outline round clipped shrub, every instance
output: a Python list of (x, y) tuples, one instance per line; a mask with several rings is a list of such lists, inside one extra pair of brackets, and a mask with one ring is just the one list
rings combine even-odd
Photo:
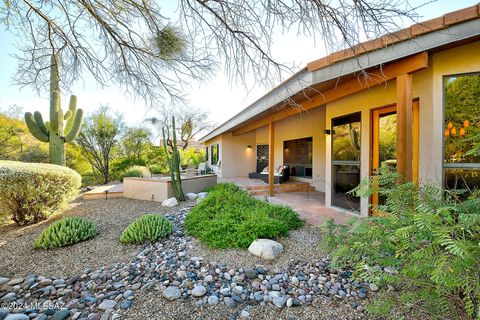
[(58, 212), (71, 200), (76, 196), (81, 184), (81, 176), (73, 170), (66, 167), (56, 165), (39, 163), (27, 163), (12, 161), (0, 161), (0, 214), (20, 225), (31, 223), (36, 223)]
[(173, 226), (171, 222), (167, 220), (164, 216), (157, 214), (148, 214), (136, 219), (121, 233), (120, 240), (123, 243), (139, 244), (143, 243), (147, 241), (155, 241), (165, 237), (169, 235), (173, 232)]
[(132, 166), (127, 169), (121, 174), (120, 179), (123, 183), (124, 178), (127, 177), (138, 177), (149, 178), (153, 177), (148, 167), (144, 166)]
[(98, 232), (94, 223), (90, 220), (79, 217), (67, 217), (53, 223), (43, 230), (34, 243), (34, 247), (37, 249), (49, 249), (67, 246), (90, 239), (96, 236)]

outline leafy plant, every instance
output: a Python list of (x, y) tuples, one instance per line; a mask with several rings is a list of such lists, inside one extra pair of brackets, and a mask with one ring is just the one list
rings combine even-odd
[(169, 235), (173, 232), (173, 226), (171, 222), (167, 220), (164, 216), (157, 214), (148, 214), (136, 219), (121, 233), (120, 240), (123, 243), (140, 244), (146, 241), (156, 241)]
[(186, 219), (185, 226), (188, 233), (204, 242), (208, 246), (216, 248), (246, 248), (255, 240), (259, 238), (275, 238), (283, 235), (287, 235), (289, 230), (300, 228), (304, 223), (292, 209), (284, 206), (275, 205), (250, 197), (246, 191), (240, 189), (232, 183), (227, 184), (219, 184), (209, 189), (209, 195), (191, 210)]
[[(359, 196), (370, 196), (376, 187), (386, 200), (385, 204), (377, 208), (386, 213), (384, 217), (371, 217), (351, 221), (348, 226), (338, 226), (331, 222), (327, 223), (323, 229), (324, 234), (321, 246), (330, 253), (335, 267), (351, 266), (355, 271), (353, 275), (362, 280), (378, 283), (392, 284), (401, 288), (397, 307), (409, 306), (432, 318), (444, 318), (471, 319), (480, 317), (480, 215), (479, 211), (480, 199), (477, 194), (472, 194), (467, 201), (459, 201), (459, 192), (446, 191), (436, 186), (426, 185), (418, 187), (412, 183), (396, 185), (400, 178), (394, 173), (387, 173), (374, 180), (363, 181), (356, 191)], [(383, 297), (367, 310), (377, 313), (385, 313), (385, 309), (380, 306), (395, 297)]]
[(94, 223), (90, 220), (79, 217), (67, 217), (53, 223), (46, 228), (42, 232), (35, 241), (34, 246), (37, 249), (49, 249), (67, 246), (90, 239), (96, 236), (98, 232)]
[(132, 166), (125, 171), (121, 174), (120, 179), (123, 183), (124, 178), (127, 177), (136, 177), (151, 178), (151, 173), (149, 169), (147, 167), (143, 166)]
[(49, 164), (29, 163), (10, 161), (0, 161), (0, 214), (7, 216), (16, 223), (20, 225), (38, 222), (60, 211), (69, 200), (73, 199), (77, 193), (81, 183), (81, 178), (79, 174), (72, 170), (66, 167)]

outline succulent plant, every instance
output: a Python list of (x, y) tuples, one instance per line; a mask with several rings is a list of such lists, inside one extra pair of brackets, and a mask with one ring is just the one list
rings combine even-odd
[(36, 240), (33, 246), (37, 249), (49, 249), (67, 246), (93, 238), (98, 234), (97, 229), (94, 223), (90, 220), (79, 217), (67, 217), (53, 223), (46, 228), (42, 232)]
[(61, 106), (60, 83), (58, 65), (58, 57), (52, 54), (51, 59), (50, 92), (50, 122), (44, 122), (41, 112), (35, 111), (33, 115), (29, 111), (25, 115), (25, 121), (29, 130), (34, 137), (43, 142), (49, 142), (49, 149), (50, 163), (65, 166), (65, 154), (64, 143), (73, 141), (78, 135), (81, 128), (83, 116), (83, 109), (77, 109), (77, 97), (71, 94), (69, 105), (69, 110), (64, 114)]
[(119, 240), (123, 243), (140, 244), (144, 243), (146, 241), (156, 241), (169, 235), (173, 232), (173, 226), (171, 222), (167, 220), (164, 216), (157, 214), (146, 214), (132, 222), (122, 233)]
[(163, 135), (163, 142), (166, 153), (166, 158), (170, 173), (172, 186), (174, 190), (177, 200), (184, 201), (185, 197), (182, 186), (180, 168), (180, 153), (177, 146), (176, 132), (175, 123), (175, 118), (176, 117), (172, 116), (172, 144), (171, 156), (168, 151), (167, 138), (165, 132), (165, 128), (162, 129)]

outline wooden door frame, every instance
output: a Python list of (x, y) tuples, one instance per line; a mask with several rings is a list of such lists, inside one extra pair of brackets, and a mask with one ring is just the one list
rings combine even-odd
[[(373, 165), (375, 161), (379, 161), (378, 146), (375, 145), (375, 138), (379, 136), (378, 125), (378, 116), (382, 114), (396, 112), (396, 103), (394, 103), (370, 109), (370, 125), (369, 164), (369, 176), (373, 177)], [(412, 144), (413, 154), (412, 165), (413, 173), (412, 180), (418, 185), (419, 163), (419, 105), (420, 107), (419, 98), (414, 98), (412, 101), (413, 121), (412, 126), (412, 135), (413, 139)], [(378, 194), (373, 194), (369, 200), (369, 204), (372, 204), (374, 200), (378, 201)], [(372, 215), (372, 209), (369, 207), (369, 215)]]

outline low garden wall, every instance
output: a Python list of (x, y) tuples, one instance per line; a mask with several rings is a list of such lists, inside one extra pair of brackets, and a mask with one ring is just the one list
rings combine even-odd
[[(124, 197), (142, 200), (158, 201), (161, 202), (167, 199), (175, 196), (170, 177), (158, 178), (141, 178), (131, 177), (124, 179)], [(208, 187), (217, 184), (217, 176), (212, 174), (210, 175), (205, 175), (182, 178), (182, 185), (184, 193), (190, 193), (188, 192), (196, 193), (201, 192)]]

